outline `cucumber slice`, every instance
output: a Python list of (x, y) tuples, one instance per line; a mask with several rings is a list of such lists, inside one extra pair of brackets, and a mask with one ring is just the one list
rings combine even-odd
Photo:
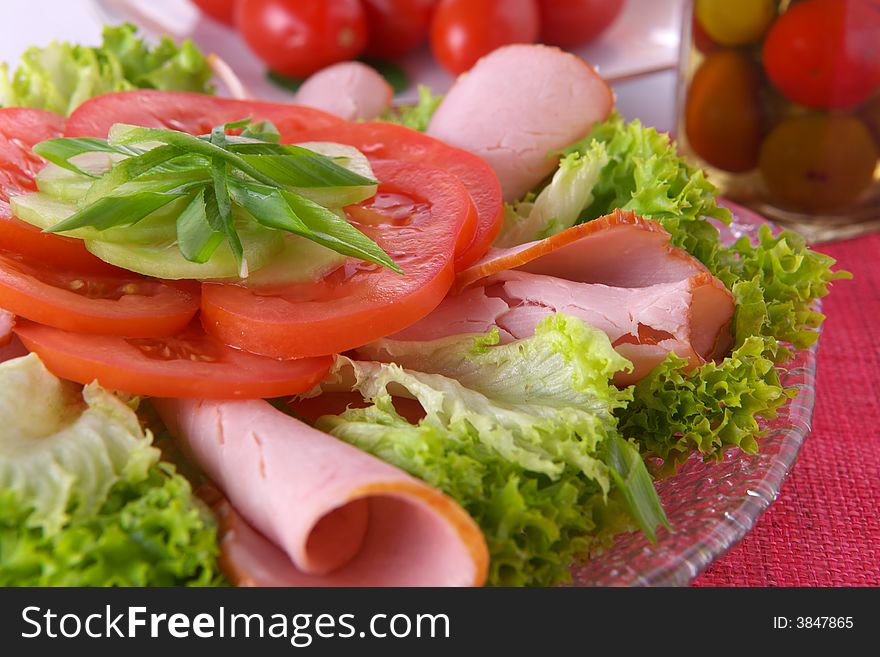
[[(174, 201), (153, 213), (133, 226), (121, 226), (101, 231), (95, 228), (88, 226), (61, 233), (66, 236), (87, 240), (97, 240), (121, 243), (130, 243), (137, 242), (149, 244), (172, 240), (176, 237), (175, 219), (186, 205), (187, 198)], [(24, 221), (42, 229), (48, 228), (67, 218), (76, 212), (78, 208), (71, 202), (60, 201), (46, 193), (40, 192), (32, 192), (10, 199), (10, 205), (15, 216)]]
[(39, 190), (54, 198), (62, 201), (77, 202), (85, 196), (96, 179), (60, 167), (52, 163), (48, 163), (45, 167), (38, 172), (35, 179)]
[[(97, 240), (86, 241), (85, 246), (92, 253), (106, 262), (144, 275), (171, 280), (186, 279), (207, 280), (239, 277), (241, 272), (227, 241), (220, 245), (208, 261), (200, 264), (186, 260), (179, 250), (175, 234), (173, 238), (149, 243), (126, 243)], [(285, 247), (281, 232), (264, 228), (250, 220), (244, 219), (235, 224), (243, 245), (245, 263), (248, 271), (256, 271), (265, 265)]]
[(343, 265), (347, 257), (321, 245), (299, 236), (288, 234), (284, 236), (284, 246), (281, 252), (274, 256), (265, 266), (254, 272), (246, 279), (236, 281), (251, 288), (267, 288), (312, 282), (320, 279)]
[[(335, 187), (290, 188), (291, 190), (325, 207), (342, 207), (360, 202), (375, 196), (378, 186), (374, 185)], [(366, 157), (357, 149), (348, 145), (331, 142), (305, 142), (296, 145), (333, 159), (336, 164), (371, 180), (375, 180), (375, 175)]]

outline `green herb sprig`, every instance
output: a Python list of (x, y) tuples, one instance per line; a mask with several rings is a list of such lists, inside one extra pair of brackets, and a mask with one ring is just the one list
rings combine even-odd
[[(184, 210), (176, 217), (176, 235), (180, 253), (190, 262), (205, 263), (222, 243), (228, 243), (244, 278), (248, 271), (241, 240), (235, 225), (233, 207), (239, 206), (264, 228), (293, 233), (340, 253), (380, 265), (402, 274), (400, 267), (376, 243), (334, 212), (299, 192), (310, 189), (368, 186), (378, 183), (337, 164), (333, 159), (304, 148), (280, 143), (279, 132), (271, 122), (252, 123), (249, 118), (215, 127), (208, 135), (195, 136), (175, 130), (114, 124), (106, 138), (56, 138), (36, 144), (34, 152), (56, 165), (94, 180), (76, 213), (45, 230), (54, 234), (88, 226), (99, 230), (134, 225), (154, 212), (179, 199), (186, 199)], [(108, 166), (99, 172), (81, 167), (74, 159), (88, 153), (105, 153)], [(241, 128), (241, 135), (227, 134)]]

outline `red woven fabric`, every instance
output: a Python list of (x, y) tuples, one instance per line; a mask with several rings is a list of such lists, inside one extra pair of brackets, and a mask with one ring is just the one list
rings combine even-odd
[(838, 260), (838, 266), (854, 273), (854, 280), (837, 282), (823, 306), (827, 317), (818, 353), (817, 395), (812, 430), (778, 498), (742, 542), (695, 580), (696, 586), (880, 586), (880, 234), (855, 240), (825, 245), (820, 249)]

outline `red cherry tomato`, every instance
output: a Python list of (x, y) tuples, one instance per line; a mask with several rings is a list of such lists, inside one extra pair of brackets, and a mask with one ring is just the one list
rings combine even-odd
[(397, 58), (419, 47), (426, 42), (431, 17), (438, 0), (362, 0), (368, 23), (369, 40), (366, 51), (369, 55), (382, 58)]
[(329, 65), (354, 58), (362, 52), (367, 42), (367, 20), (360, 0), (239, 0), (236, 11), (236, 24), (242, 36), (253, 51), (273, 71), (293, 77), (305, 77)]
[(857, 105), (868, 99), (880, 84), (880, 3), (863, 0), (809, 0), (794, 5), (777, 20), (768, 33), (763, 48), (764, 67), (770, 80), (791, 101), (814, 108), (825, 109), (843, 109)]
[(531, 43), (537, 40), (539, 32), (539, 12), (536, 0), (441, 0), (434, 14), (431, 26), (430, 41), (434, 56), (445, 69), (455, 74), (468, 70), (483, 56), (501, 46), (513, 43)]
[(568, 48), (586, 43), (596, 38), (612, 24), (623, 9), (624, 4), (623, 0), (540, 0), (540, 35), (544, 43)]
[(193, 3), (204, 13), (214, 19), (230, 26), (234, 26), (234, 17), (237, 0), (192, 0)]

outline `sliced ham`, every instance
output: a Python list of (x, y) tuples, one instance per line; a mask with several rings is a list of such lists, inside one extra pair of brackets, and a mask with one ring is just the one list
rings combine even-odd
[(488, 551), (479, 528), (466, 512), (447, 496), (386, 463), (282, 413), (264, 401), (155, 400), (156, 408), (186, 454), (201, 468), (230, 502), (227, 518), (232, 518), (223, 538), (224, 563), (233, 582), (255, 585), (310, 584), (314, 585), (435, 586), (483, 584), (487, 573)]
[(377, 118), (392, 105), (393, 88), (375, 69), (360, 62), (351, 61), (339, 63), (325, 68), (308, 78), (299, 89), (295, 98), (298, 104), (322, 110), (346, 120), (372, 120)]
[(628, 385), (642, 379), (671, 352), (689, 361), (689, 367), (696, 367), (723, 354), (730, 346), (730, 324), (734, 310), (734, 300), (729, 291), (716, 279), (706, 272), (681, 281), (640, 288), (622, 288), (576, 282), (522, 272), (507, 272), (487, 280), (487, 294), (498, 295), (508, 303), (510, 309), (497, 318), (497, 327), (515, 338), (530, 337), (539, 322), (558, 311), (577, 317), (606, 333), (616, 350), (634, 364), (633, 372), (621, 372), (614, 378), (617, 385)]
[(627, 288), (576, 282), (549, 276), (510, 270), (485, 279), (457, 297), (449, 297), (429, 316), (400, 333), (357, 350), (358, 357), (369, 360), (392, 361), (404, 367), (425, 368), (424, 358), (417, 364), (407, 362), (406, 354), (420, 349), (401, 348), (401, 343), (433, 341), (465, 333), (485, 333), (497, 327), (501, 343), (532, 336), (538, 323), (548, 316), (560, 312), (577, 317), (606, 333), (616, 350), (633, 363), (634, 371), (617, 373), (615, 384), (628, 385), (641, 379), (672, 352), (689, 361), (689, 367), (696, 367), (725, 353), (731, 343), (730, 326), (734, 309), (733, 297), (723, 284), (706, 272), (679, 281), (638, 288)]
[(613, 213), (573, 227), (545, 239), (509, 248), (493, 248), (479, 261), (457, 275), (454, 290), (461, 290), (481, 279), (502, 271), (513, 269), (587, 283), (599, 283), (619, 287), (642, 287), (679, 281), (707, 271), (705, 266), (685, 251), (670, 244), (671, 236), (658, 222), (616, 209)]
[(520, 198), (556, 169), (559, 158), (548, 155), (553, 151), (565, 148), (588, 134), (594, 123), (607, 117), (614, 103), (613, 93), (607, 83), (581, 58), (554, 47), (518, 44), (499, 48), (483, 58), (467, 73), (459, 77), (435, 112), (427, 131), (430, 135), (479, 155), (493, 167), (501, 182), (504, 198), (509, 201)]

